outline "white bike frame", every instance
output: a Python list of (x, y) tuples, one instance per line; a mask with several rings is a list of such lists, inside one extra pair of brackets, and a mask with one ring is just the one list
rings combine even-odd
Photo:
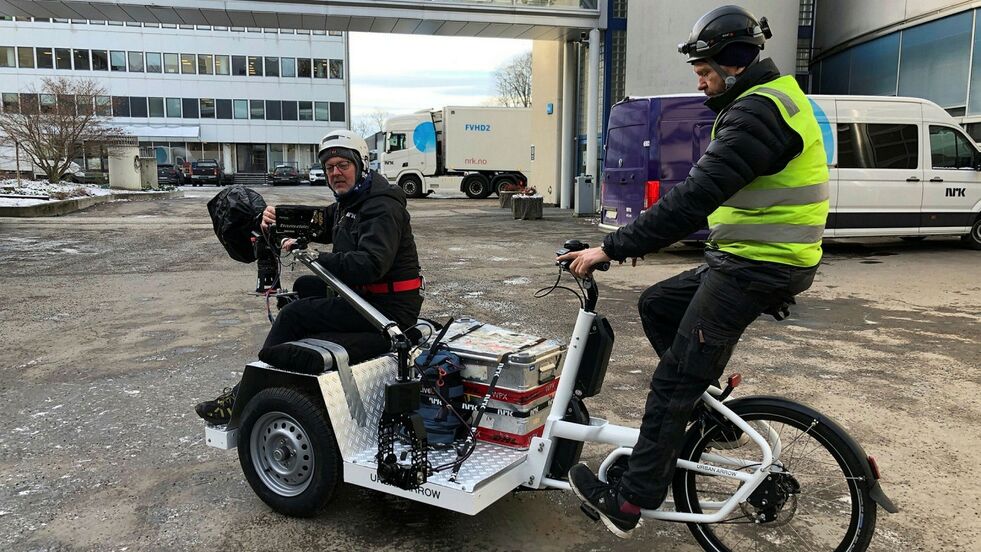
[[(604, 461), (599, 471), (599, 477), (604, 480), (608, 469), (620, 456), (629, 455), (639, 436), (639, 429), (611, 424), (604, 419), (591, 417), (588, 425), (561, 420), (572, 397), (576, 379), (591, 326), (596, 314), (580, 308), (562, 369), (560, 382), (542, 436), (533, 440), (529, 453), (528, 463), (532, 473), (524, 485), (533, 488), (547, 488), (570, 489), (568, 482), (543, 477), (551, 461), (551, 451), (558, 439), (609, 444), (618, 447)], [(663, 509), (641, 511), (643, 518), (680, 522), (701, 523), (716, 523), (725, 519), (745, 500), (768, 475), (775, 459), (779, 458), (780, 443), (775, 433), (768, 428), (770, 437), (775, 444), (774, 448), (751, 426), (716, 398), (723, 393), (721, 389), (712, 386), (701, 396), (703, 402), (731, 422), (761, 448), (763, 456), (762, 461), (748, 461), (715, 454), (703, 454), (701, 460), (731, 467), (735, 469), (678, 459), (677, 467), (713, 476), (739, 480), (742, 484), (725, 502), (700, 502), (701, 514), (679, 512)], [(753, 472), (736, 471), (754, 466)], [(664, 506), (673, 506), (673, 500), (667, 499)]]

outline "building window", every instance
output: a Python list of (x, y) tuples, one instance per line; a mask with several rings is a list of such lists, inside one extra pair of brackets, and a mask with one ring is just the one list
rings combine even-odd
[(345, 106), (343, 102), (330, 102), (330, 120), (333, 122), (343, 122), (346, 120), (345, 111)]
[(329, 36), (334, 36), (339, 37), (343, 36), (343, 32), (341, 31), (331, 30), (327, 32)]
[(151, 73), (162, 73), (162, 61), (161, 54), (157, 52), (148, 52), (145, 54), (146, 64), (146, 72)]
[(50, 113), (54, 111), (57, 104), (57, 100), (55, 95), (51, 94), (40, 94), (40, 111), (43, 113)]
[(282, 101), (282, 120), (289, 121), (296, 121), (298, 117), (297, 106), (297, 101)]
[(181, 74), (196, 74), (196, 63), (194, 54), (184, 54), (180, 54)]
[(344, 69), (343, 60), (339, 59), (331, 59), (329, 62), (329, 78), (334, 79), (344, 79)]
[(177, 53), (164, 53), (164, 69), (165, 73), (171, 74), (175, 74), (179, 73), (180, 62), (179, 61), (179, 57)]
[(196, 98), (183, 98), (182, 100), (183, 118), (194, 119), (199, 118), (198, 101)]
[(24, 68), (34, 68), (34, 49), (30, 47), (18, 47), (17, 50), (19, 67)]
[(169, 118), (181, 118), (181, 98), (166, 98), (166, 116)]
[(54, 65), (53, 51), (52, 48), (36, 48), (37, 58), (37, 68), (42, 69), (52, 69)]
[(250, 119), (265, 119), (264, 102), (261, 100), (250, 100)]
[(298, 101), (298, 110), (299, 120), (304, 121), (309, 121), (313, 120), (313, 109), (311, 101)]
[[(612, 35), (611, 46), (611, 81), (610, 85), (611, 93), (611, 103), (618, 101), (626, 96), (625, 92), (626, 38), (626, 31), (619, 30), (615, 30)], [(624, 10), (626, 9), (624, 0)]]
[[(799, 17), (799, 26), (812, 26), (814, 17), (814, 0), (800, 0)], [(624, 5), (627, 2), (624, 0)]]
[(143, 52), (134, 52), (130, 51), (132, 52), (128, 52), (128, 70), (131, 72), (144, 72), (144, 63)]
[(92, 70), (105, 71), (109, 70), (109, 55), (107, 51), (103, 50), (92, 50), (91, 54), (92, 62)]
[(314, 59), (314, 78), (328, 78), (329, 72), (329, 60), (325, 59)]
[(112, 109), (114, 117), (130, 117), (129, 106), (129, 97), (112, 96)]
[(15, 113), (19, 111), (19, 101), (18, 94), (14, 93), (2, 93), (2, 107), (4, 112), (9, 113)]
[(232, 101), (228, 99), (215, 99), (216, 107), (216, 115), (218, 119), (232, 119)]
[(272, 77), (279, 77), (279, 57), (264, 57), (265, 76)]
[(69, 70), (72, 69), (71, 50), (69, 49), (65, 49), (55, 48), (55, 69), (65, 69)]
[(623, 19), (627, 18), (628, 8), (628, 0), (613, 0), (612, 5), (612, 17), (616, 18)]
[(265, 101), (265, 110), (266, 108), (265, 118), (268, 120), (282, 120), (282, 105), (280, 101), (270, 100)]
[(96, 96), (95, 101), (95, 105), (96, 115), (101, 116), (112, 116), (112, 104), (110, 96)]
[(903, 30), (900, 57), (898, 92), (899, 96), (911, 96), (930, 100), (945, 108), (964, 107), (969, 77), (972, 42), (973, 12), (969, 11)]
[(296, 77), (296, 62), (295, 58), (281, 58), (281, 77)]
[(19, 104), (21, 113), (33, 114), (38, 112), (38, 96), (35, 94), (20, 93), (19, 98)]
[(110, 65), (112, 71), (126, 71), (126, 53), (122, 51), (110, 51)]
[(299, 58), (297, 61), (297, 76), (303, 78), (310, 78), (312, 73), (312, 67), (311, 60), (307, 58)]
[(330, 109), (329, 102), (315, 102), (315, 119), (318, 121), (330, 121), (329, 113)]
[(200, 114), (200, 118), (215, 118), (215, 100), (203, 98), (199, 100)]
[(0, 47), (0, 67), (17, 68), (17, 60), (14, 47), (8, 47)]
[(231, 56), (232, 70), (232, 75), (241, 76), (247, 75), (247, 58), (244, 56)]
[(230, 75), (230, 63), (228, 55), (215, 55), (215, 75)]
[(148, 112), (149, 117), (165, 117), (164, 106), (164, 99), (161, 97), (149, 97), (148, 102), (149, 107)]
[(210, 54), (197, 54), (198, 69), (198, 73), (205, 75), (210, 75), (214, 73), (214, 57)]
[(248, 56), (248, 76), (263, 76), (263, 72), (262, 57), (256, 56)]
[(863, 168), (916, 169), (918, 165), (918, 130), (915, 124), (838, 123), (837, 128), (838, 154), (839, 169)]
[(234, 100), (234, 119), (249, 119), (249, 109), (248, 100)]
[(132, 117), (148, 117), (147, 101), (147, 97), (130, 97), (130, 113)]

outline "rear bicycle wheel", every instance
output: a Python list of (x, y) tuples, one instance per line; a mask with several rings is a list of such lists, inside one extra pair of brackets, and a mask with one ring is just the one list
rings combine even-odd
[[(774, 459), (771, 475), (722, 522), (710, 524), (688, 524), (689, 530), (704, 549), (716, 552), (798, 550), (865, 551), (873, 537), (877, 507), (868, 493), (864, 460), (855, 456), (843, 437), (844, 430), (828, 419), (819, 420), (809, 408), (788, 401), (771, 398), (747, 398), (726, 404), (766, 439), (774, 450), (779, 446), (779, 457)], [(740, 433), (727, 421), (709, 421), (691, 426), (681, 455), (683, 459), (734, 469), (731, 465), (702, 459), (703, 452), (754, 463), (741, 471), (752, 472), (762, 460), (762, 452), (752, 440), (737, 438)], [(733, 494), (741, 483), (733, 479), (707, 475), (678, 468), (672, 487), (678, 512), (703, 513), (701, 503), (723, 502)]]

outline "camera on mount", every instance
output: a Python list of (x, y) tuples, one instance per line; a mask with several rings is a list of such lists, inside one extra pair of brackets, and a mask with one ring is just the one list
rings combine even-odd
[(297, 239), (296, 248), (305, 248), (310, 241), (314, 241), (325, 232), (326, 209), (322, 207), (284, 205), (276, 207), (276, 223), (270, 227), (269, 235), (252, 232), (252, 239), (257, 265), (257, 293), (280, 289), (280, 245), (284, 239)]
[(309, 206), (293, 205), (278, 205), (276, 209), (276, 223), (273, 228), (273, 234), (277, 243), (285, 239), (297, 239), (297, 248), (303, 248), (311, 241), (316, 241), (326, 230), (326, 208)]

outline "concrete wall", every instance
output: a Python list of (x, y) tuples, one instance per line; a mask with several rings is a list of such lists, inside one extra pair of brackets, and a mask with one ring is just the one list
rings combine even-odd
[[(634, 0), (629, 3), (627, 26), (626, 81), (626, 94), (633, 96), (696, 92), (696, 82), (690, 67), (677, 51), (677, 45), (686, 40), (693, 25), (701, 15), (716, 7), (732, 3), (727, 1), (690, 0), (683, 2), (672, 0)], [(772, 58), (783, 73), (792, 74), (795, 68), (799, 3), (795, 1), (776, 2), (761, 0), (746, 0), (739, 3), (758, 17), (766, 16), (774, 35), (768, 42), (762, 56)]]
[[(560, 129), (562, 118), (563, 101), (562, 94), (562, 74), (564, 42), (558, 41), (534, 41), (532, 52), (532, 72), (533, 76), (532, 97), (532, 143), (535, 148), (535, 157), (532, 162), (529, 182), (544, 198), (545, 203), (557, 204), (560, 190)], [(550, 102), (553, 106), (552, 114), (547, 114), (547, 106)]]
[(920, 18), (924, 21), (935, 18), (953, 14), (968, 8), (972, 4), (961, 1), (940, 0), (817, 0), (815, 14), (815, 58), (822, 52), (867, 33), (884, 30), (897, 26), (910, 19)]

